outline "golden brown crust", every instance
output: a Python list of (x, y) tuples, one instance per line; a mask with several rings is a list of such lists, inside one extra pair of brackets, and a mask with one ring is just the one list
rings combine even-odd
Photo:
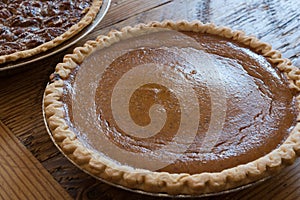
[(19, 51), (11, 54), (5, 55), (0, 56), (0, 64), (7, 63), (5, 62), (15, 61), (22, 58), (27, 58), (38, 54), (46, 51), (59, 45), (65, 41), (69, 39), (78, 33), (82, 30), (94, 20), (102, 4), (102, 0), (93, 0), (92, 4), (89, 9), (89, 10), (85, 16), (76, 24), (70, 27), (66, 32), (52, 40), (38, 46), (34, 48), (22, 51)]
[[(162, 28), (172, 29), (182, 31), (190, 31), (213, 34), (232, 39), (248, 46), (256, 52), (261, 54), (278, 67), (280, 71), (285, 74), (290, 83), (290, 87), (300, 92), (300, 71), (295, 67), (291, 63), (288, 59), (281, 58), (281, 54), (277, 51), (273, 50), (269, 44), (261, 42), (253, 36), (246, 36), (242, 31), (233, 31), (229, 28), (216, 26), (212, 24), (203, 24), (198, 21), (190, 22), (181, 21), (179, 22), (163, 21), (165, 22), (153, 22), (147, 25), (141, 24), (134, 27), (126, 27), (119, 31), (112, 31), (106, 36), (99, 36), (96, 41), (89, 41), (82, 47), (76, 48), (73, 53), (64, 57), (63, 63), (58, 64), (55, 73), (61, 78), (48, 85), (45, 92), (44, 104), (46, 117), (49, 127), (56, 142), (65, 154), (84, 170), (102, 179), (118, 185), (124, 186), (128, 188), (142, 190), (147, 192), (177, 194), (199, 194), (217, 192), (233, 188), (253, 182), (268, 176), (276, 172), (285, 166), (292, 163), (296, 159), (296, 154), (300, 154), (300, 125), (298, 122), (284, 143), (278, 148), (263, 157), (249, 163), (214, 173), (203, 173), (191, 175), (187, 174), (172, 174), (165, 172), (154, 172), (146, 170), (138, 170), (125, 166), (121, 166), (95, 154), (93, 151), (86, 148), (80, 143), (63, 118), (64, 114), (61, 98), (63, 94), (64, 79), (67, 79), (71, 71), (84, 60), (84, 58), (94, 51), (108, 46), (120, 40), (154, 31), (158, 31)], [(300, 97), (296, 98), (298, 106), (299, 105)]]

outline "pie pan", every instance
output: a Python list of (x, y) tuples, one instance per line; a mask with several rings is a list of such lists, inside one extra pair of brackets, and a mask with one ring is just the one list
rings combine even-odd
[(270, 45), (240, 31), (234, 31), (226, 27), (219, 27), (212, 24), (203, 24), (198, 21), (191, 22), (181, 21), (177, 22), (165, 21), (138, 25), (134, 27), (126, 27), (119, 31), (112, 31), (106, 36), (99, 36), (96, 41), (89, 41), (82, 47), (76, 48), (73, 54), (66, 55), (63, 63), (58, 64), (44, 93), (44, 114), (49, 133), (64, 154), (83, 170), (113, 185), (146, 194), (184, 197), (213, 195), (240, 189), (263, 180), (277, 173), (286, 166), (293, 163), (299, 153), (300, 134), (299, 111), (300, 72), (288, 59), (282, 58), (280, 52), (272, 49)]

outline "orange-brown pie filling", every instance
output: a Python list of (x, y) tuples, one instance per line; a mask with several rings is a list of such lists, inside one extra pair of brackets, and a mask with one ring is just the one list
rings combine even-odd
[[(253, 161), (267, 154), (278, 147), (287, 137), (296, 122), (296, 109), (293, 91), (289, 88), (287, 80), (282, 75), (267, 59), (248, 48), (234, 41), (211, 35), (192, 32), (183, 32), (163, 31), (148, 34), (146, 38), (142, 36), (125, 40), (115, 44), (104, 50), (97, 50), (85, 60), (72, 73), (64, 87), (64, 95), (63, 100), (66, 113), (66, 120), (79, 139), (88, 147), (96, 150), (105, 156), (121, 164), (163, 172), (192, 174), (204, 172), (217, 172)], [(154, 165), (144, 164), (143, 156), (134, 158), (134, 155), (144, 155), (148, 158), (151, 153)], [(156, 160), (162, 160), (173, 159), (161, 165), (156, 165)], [(109, 148), (104, 149), (103, 138), (107, 139), (106, 143), (111, 143)], [(122, 156), (122, 151), (129, 153)]]

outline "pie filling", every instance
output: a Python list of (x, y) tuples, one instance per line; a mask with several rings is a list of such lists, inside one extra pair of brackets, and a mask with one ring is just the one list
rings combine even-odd
[(163, 30), (120, 41), (104, 49), (97, 50), (85, 59), (65, 82), (63, 103), (66, 114), (66, 121), (79, 138), (87, 147), (96, 151), (101, 155), (123, 165), (155, 171), (175, 173), (186, 173), (217, 172), (253, 161), (267, 154), (278, 147), (287, 137), (296, 122), (295, 101), (293, 91), (288, 87), (288, 83), (281, 73), (270, 64), (266, 58), (233, 41), (216, 36), (191, 32), (180, 32), (168, 30)]
[(5, 0), (0, 2), (0, 55), (7, 55), (19, 51), (31, 49), (49, 41), (64, 33), (73, 25), (79, 22), (82, 17), (87, 13), (92, 3), (92, 0), (81, 0), (63, 1), (59, 0), (49, 1), (14, 0), (13, 0)]

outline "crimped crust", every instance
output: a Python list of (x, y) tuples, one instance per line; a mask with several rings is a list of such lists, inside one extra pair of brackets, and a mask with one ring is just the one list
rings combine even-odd
[[(82, 47), (76, 48), (73, 54), (65, 56), (63, 62), (57, 65), (55, 73), (60, 78), (53, 80), (47, 87), (45, 91), (44, 105), (47, 122), (55, 141), (66, 155), (84, 170), (106, 181), (129, 188), (141, 190), (148, 192), (174, 194), (188, 194), (192, 195), (199, 194), (217, 192), (241, 186), (258, 180), (271, 175), (287, 165), (293, 163), (297, 155), (295, 154), (300, 154), (300, 125), (298, 122), (284, 143), (278, 148), (266, 155), (254, 161), (215, 173), (203, 173), (191, 175), (186, 173), (178, 174), (172, 174), (165, 172), (154, 172), (147, 170), (134, 169), (127, 166), (121, 166), (100, 156), (83, 146), (76, 137), (75, 133), (70, 130), (64, 118), (63, 102), (61, 100), (63, 93), (64, 80), (68, 78), (72, 70), (94, 51), (98, 49), (104, 48), (123, 39), (129, 38), (155, 31), (161, 28), (166, 28), (181, 31), (192, 31), (217, 35), (237, 41), (249, 47), (254, 51), (266, 57), (269, 61), (277, 66), (281, 72), (285, 74), (292, 88), (300, 92), (300, 71), (287, 59), (282, 58), (280, 53), (272, 48), (269, 44), (260, 41), (256, 38), (252, 36), (246, 36), (242, 31), (233, 31), (226, 27), (219, 27), (212, 24), (203, 24), (198, 21), (191, 22), (181, 21), (177, 22), (165, 21), (163, 22), (153, 22), (146, 25), (142, 24), (132, 27), (126, 27), (119, 31), (112, 31), (106, 36), (100, 36), (94, 41), (89, 41)], [(297, 95), (297, 105), (299, 105), (300, 97)]]
[(78, 33), (82, 30), (93, 21), (97, 14), (102, 4), (102, 0), (93, 0), (92, 4), (89, 9), (89, 10), (85, 16), (76, 24), (72, 26), (64, 33), (52, 40), (38, 46), (34, 48), (22, 51), (19, 51), (11, 54), (5, 55), (0, 56), (0, 64), (7, 63), (5, 62), (15, 61), (22, 58), (27, 58), (32, 56), (46, 51), (59, 45), (65, 41), (69, 39)]

